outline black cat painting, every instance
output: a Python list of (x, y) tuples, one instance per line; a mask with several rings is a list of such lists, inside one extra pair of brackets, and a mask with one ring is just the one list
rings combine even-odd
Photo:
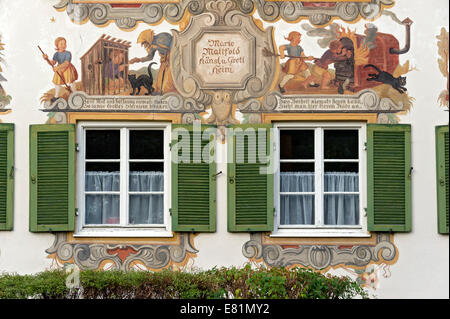
[(364, 66), (364, 68), (368, 68), (370, 67), (375, 69), (378, 73), (372, 73), (368, 74), (370, 78), (367, 78), (367, 81), (375, 81), (390, 85), (400, 93), (403, 94), (403, 93), (408, 90), (404, 87), (406, 84), (406, 77), (398, 76), (400, 77), (395, 77), (391, 74), (385, 71), (380, 70), (379, 68), (372, 64), (368, 64)]
[(157, 62), (153, 62), (148, 65), (148, 75), (143, 74), (136, 78), (136, 74), (130, 74), (128, 75), (128, 79), (133, 89), (133, 92), (129, 94), (132, 95), (139, 95), (142, 86), (146, 88), (148, 92), (144, 95), (149, 95), (153, 93), (155, 89), (153, 87), (153, 79), (151, 66)]

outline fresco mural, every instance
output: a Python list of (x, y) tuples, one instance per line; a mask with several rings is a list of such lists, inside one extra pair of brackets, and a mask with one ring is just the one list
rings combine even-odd
[(3, 75), (3, 70), (2, 65), (5, 66), (5, 62), (4, 55), (3, 51), (5, 50), (5, 45), (2, 41), (2, 36), (0, 32), (0, 112), (5, 112), (6, 110), (6, 106), (10, 104), (12, 98), (6, 92), (2, 85), (2, 82), (6, 82), (7, 80)]
[(48, 258), (52, 260), (51, 268), (62, 268), (70, 264), (74, 264), (82, 270), (91, 269), (101, 269), (106, 270), (111, 269), (127, 271), (134, 270), (147, 270), (156, 271), (164, 269), (181, 269), (184, 267), (189, 267), (198, 252), (194, 247), (192, 242), (193, 238), (193, 234), (184, 234), (178, 235), (175, 239), (169, 240), (163, 243), (155, 243), (151, 244), (137, 243), (125, 244), (124, 241), (119, 242), (103, 243), (76, 242), (70, 239), (66, 233), (58, 233), (55, 237), (54, 245), (46, 250)]
[(438, 99), (440, 106), (444, 107), (449, 108), (449, 34), (447, 30), (443, 27), (441, 30), (441, 34), (435, 37), (438, 39), (438, 52), (439, 56), (438, 61), (439, 70), (446, 79), (447, 83), (446, 89), (441, 92)]
[[(413, 98), (407, 92), (407, 73), (417, 69), (407, 60), (401, 61), (401, 57), (409, 51), (411, 45), (410, 36), (412, 21), (408, 18), (401, 20), (392, 12), (385, 9), (394, 6), (394, 1), (373, 1), (369, 3), (335, 2), (324, 3), (304, 2), (265, 2), (264, 7), (258, 1), (188, 1), (135, 4), (82, 3), (65, 0), (54, 6), (59, 11), (65, 10), (73, 22), (85, 24), (89, 21), (99, 27), (112, 22), (125, 31), (123, 40), (104, 33), (79, 56), (72, 58), (81, 60), (81, 69), (61, 67), (72, 76), (66, 86), (56, 71), (53, 80), (55, 88), (44, 93), (40, 100), (51, 118), (59, 112), (77, 111), (182, 112), (185, 123), (203, 116), (204, 122), (220, 125), (261, 121), (261, 112), (375, 112), (380, 114), (380, 121), (396, 121), (395, 113), (406, 111), (412, 106)], [(404, 27), (406, 40), (402, 49), (396, 36), (384, 32), (374, 21), (382, 15), (387, 15)], [(151, 28), (137, 33), (132, 30), (140, 23), (158, 23), (164, 20), (177, 25), (179, 30), (172, 29), (168, 32), (156, 32)], [(286, 35), (274, 25), (263, 28), (263, 22), (272, 22), (279, 17), (288, 22), (296, 22), (308, 18), (309, 23), (297, 23), (298, 29)], [(314, 56), (305, 54), (312, 50), (300, 44), (306, 37), (317, 38), (317, 43), (323, 50)], [(369, 19), (374, 22), (365, 23), (362, 31), (345, 24), (362, 18)], [(239, 33), (239, 42), (228, 43), (219, 39)], [(143, 48), (140, 55), (131, 57), (129, 51), (136, 46)], [(223, 30), (210, 34), (198, 31), (203, 27)], [(253, 18), (249, 14), (255, 9), (263, 21)], [(274, 35), (284, 37), (285, 43), (276, 43)], [(192, 45), (186, 43), (188, 35), (196, 37)], [(255, 41), (256, 45), (246, 46), (244, 39)], [(334, 16), (346, 22), (330, 22)], [(59, 67), (57, 60), (50, 60), (51, 66)], [(186, 58), (188, 51), (196, 57), (191, 60)], [(214, 78), (223, 78), (225, 82), (215, 82)], [(273, 14), (268, 15), (268, 8), (273, 8)], [(146, 63), (138, 69), (133, 65)], [(353, 14), (343, 17), (343, 11)], [(65, 119), (60, 113), (55, 119)], [(148, 15), (150, 11), (154, 13), (151, 20)], [(252, 69), (257, 64), (265, 67)], [(155, 61), (157, 51), (159, 62)]]
[[(415, 45), (411, 41), (413, 21), (407, 17), (398, 18), (390, 9), (394, 7), (394, 1), (386, 0), (316, 2), (312, 1), (295, 1), (229, 0), (129, 1), (119, 4), (108, 1), (86, 1), (62, 0), (55, 6), (57, 18), (68, 19), (78, 25), (91, 25), (94, 34), (75, 51), (72, 43), (68, 41), (69, 31), (61, 30), (61, 36), (54, 40), (54, 47), (39, 47), (44, 62), (52, 68), (53, 75), (40, 100), (49, 117), (48, 123), (67, 123), (70, 112), (180, 114), (183, 123), (191, 123), (196, 120), (218, 125), (222, 140), (226, 139), (225, 126), (231, 124), (262, 123), (264, 114), (343, 113), (372, 113), (378, 115), (378, 123), (397, 123), (397, 115), (406, 113), (413, 105), (414, 99), (408, 90), (408, 73), (416, 69), (408, 58), (408, 51)], [(305, 242), (301, 240), (270, 241), (265, 234), (252, 234), (242, 249), (244, 257), (270, 266), (277, 265), (310, 267), (324, 272), (332, 268), (359, 269), (394, 264), (399, 254), (393, 242), (393, 235), (380, 233), (366, 241), (349, 239), (340, 243)], [(46, 251), (56, 264), (75, 263), (80, 267), (92, 269), (108, 267), (128, 270), (138, 264), (148, 269), (158, 269), (184, 264), (198, 253), (189, 234), (179, 235), (179, 242), (168, 246), (160, 243), (123, 244), (118, 240), (107, 244), (93, 241), (78, 242), (63, 235), (56, 236), (55, 244)], [(400, 26), (401, 33), (392, 34), (379, 22), (379, 18), (390, 19)], [(113, 23), (121, 33), (110, 34), (101, 28)], [(441, 33), (439, 52), (445, 52), (444, 37)], [(159, 26), (162, 22), (172, 24), (166, 31)], [(290, 23), (291, 28), (287, 33), (282, 24)]]
[[(375, 87), (381, 84), (388, 84), (401, 94), (405, 93), (406, 78), (399, 76), (412, 70), (398, 70), (399, 64), (399, 41), (392, 35), (379, 32), (377, 27), (373, 24), (365, 24), (364, 36), (359, 34), (334, 22), (328, 29), (312, 28), (306, 24), (302, 26), (308, 36), (320, 37), (318, 44), (327, 49), (320, 58), (309, 57), (305, 60), (315, 61), (310, 65), (303, 64), (302, 69), (308, 76), (303, 75), (297, 76), (297, 81), (284, 82), (282, 86), (283, 94), (285, 85), (296, 93), (320, 93), (336, 93), (343, 94), (347, 90), (347, 94)], [(406, 27), (406, 32), (410, 32), (409, 26), (413, 23), (407, 18), (403, 23)], [(282, 70), (285, 74), (287, 69), (294, 60), (289, 59)], [(280, 46), (280, 51), (292, 47), (292, 40), (289, 46)], [(328, 69), (333, 63), (335, 68)], [(388, 96), (392, 96), (392, 92), (388, 92)], [(402, 50), (403, 55), (408, 50)], [(289, 70), (287, 75), (282, 78), (289, 77)], [(298, 49), (302, 51), (301, 47), (297, 45)], [(381, 71), (380, 67), (386, 69)]]
[(340, 241), (333, 240), (325, 244), (316, 244), (319, 240), (303, 239), (292, 240), (286, 239), (279, 241), (273, 239), (263, 234), (252, 234), (250, 240), (244, 244), (242, 251), (244, 255), (251, 260), (257, 262), (262, 262), (269, 266), (281, 266), (290, 267), (299, 266), (308, 267), (321, 272), (326, 272), (331, 268), (342, 268), (347, 269), (352, 268), (359, 269), (367, 267), (370, 265), (394, 264), (398, 257), (398, 253), (397, 249), (393, 243), (393, 235), (383, 233), (379, 233), (368, 240), (350, 241)]

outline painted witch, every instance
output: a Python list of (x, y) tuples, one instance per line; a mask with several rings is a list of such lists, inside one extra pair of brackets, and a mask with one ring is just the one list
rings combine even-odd
[(154, 31), (149, 29), (141, 32), (137, 40), (137, 43), (144, 47), (148, 54), (146, 57), (131, 59), (129, 63), (132, 64), (139, 62), (145, 62), (153, 60), (156, 52), (158, 51), (160, 58), (160, 67), (155, 85), (155, 91), (161, 94), (176, 91), (174, 86), (169, 64), (170, 56), (170, 50), (173, 38), (171, 34), (167, 33), (160, 33), (155, 35)]

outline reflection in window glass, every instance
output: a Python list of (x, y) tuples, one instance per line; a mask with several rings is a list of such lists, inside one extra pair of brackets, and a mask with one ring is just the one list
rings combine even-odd
[(86, 159), (120, 159), (120, 130), (86, 130)]
[(94, 224), (120, 224), (120, 195), (115, 195), (105, 194), (103, 195), (86, 195), (85, 197), (86, 217), (85, 222), (87, 225)]
[(280, 130), (280, 143), (282, 146), (280, 149), (280, 159), (314, 159), (314, 130)]
[(337, 130), (326, 129), (324, 132), (324, 159), (358, 159), (358, 130)]
[(163, 130), (131, 130), (129, 134), (130, 148), (130, 159), (164, 159), (163, 134)]

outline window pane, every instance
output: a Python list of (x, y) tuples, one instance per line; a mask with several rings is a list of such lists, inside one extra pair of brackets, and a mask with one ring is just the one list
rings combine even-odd
[(315, 164), (313, 163), (280, 163), (280, 171), (283, 172), (314, 172), (315, 170)]
[(120, 191), (120, 172), (86, 172), (85, 183), (85, 190), (88, 191), (103, 192)]
[(129, 224), (164, 224), (163, 211), (163, 194), (160, 195), (130, 195), (129, 206)]
[(315, 167), (314, 163), (280, 163), (280, 192), (315, 192), (315, 175), (314, 171)]
[(280, 195), (280, 225), (313, 225), (315, 220), (314, 213), (315, 210), (314, 195)]
[(145, 192), (164, 191), (164, 173), (162, 172), (149, 171), (145, 172), (141, 171), (130, 171), (129, 186), (129, 190), (133, 192)]
[(120, 159), (120, 130), (86, 130), (86, 159)]
[(324, 130), (324, 159), (358, 159), (358, 130)]
[(130, 171), (156, 171), (163, 172), (164, 170), (164, 163), (162, 162), (132, 162), (128, 165), (130, 165)]
[(130, 163), (129, 184), (129, 191), (136, 192), (164, 191), (164, 163), (145, 162), (143, 163)]
[(359, 174), (352, 172), (326, 172), (324, 176), (324, 192), (359, 192)]
[(280, 188), (281, 192), (314, 192), (315, 173), (311, 172), (280, 172)]
[(359, 195), (324, 195), (324, 221), (325, 225), (359, 225)]
[(120, 224), (120, 195), (86, 195), (85, 201), (86, 213), (86, 224)]
[(106, 192), (111, 191), (120, 191), (120, 163), (95, 163), (89, 162), (86, 163), (85, 182), (85, 190), (88, 191)]
[(130, 130), (129, 138), (130, 140), (130, 159), (164, 159), (164, 146), (163, 142), (164, 138), (164, 132), (161, 130)]
[(314, 159), (314, 130), (280, 130), (280, 159)]
[(116, 172), (120, 171), (120, 163), (118, 162), (87, 162), (86, 165), (86, 171), (97, 171), (112, 172)]
[(324, 163), (325, 173), (332, 172), (356, 172), (356, 174), (359, 170), (359, 163), (357, 162), (350, 163), (348, 162), (327, 162), (325, 164)]

